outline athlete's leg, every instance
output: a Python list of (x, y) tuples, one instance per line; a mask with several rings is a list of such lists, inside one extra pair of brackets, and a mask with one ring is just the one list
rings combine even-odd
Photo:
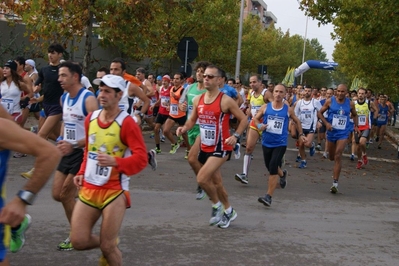
[[(347, 139), (340, 139), (342, 140), (337, 140), (334, 146), (335, 146), (334, 163), (333, 175), (333, 179), (338, 181), (339, 179), (340, 174), (342, 166), (342, 154), (345, 148), (347, 141)], [(330, 157), (331, 159), (331, 155), (330, 153)]]
[(200, 136), (197, 136), (193, 145), (192, 145), (188, 155), (188, 161), (194, 172), (197, 175), (199, 171), (201, 168), (201, 164), (198, 160), (198, 156), (200, 149)]
[(167, 118), (163, 128), (163, 133), (169, 140), (173, 145), (176, 144), (176, 141), (172, 133), (171, 132), (171, 128), (174, 126), (175, 122), (173, 119), (169, 118)]

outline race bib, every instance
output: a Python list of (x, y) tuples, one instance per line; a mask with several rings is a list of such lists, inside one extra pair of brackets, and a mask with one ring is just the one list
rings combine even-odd
[(176, 104), (171, 104), (170, 107), (170, 114), (173, 115), (178, 115), (178, 105)]
[(64, 123), (64, 138), (65, 140), (76, 141), (76, 124), (74, 123)]
[(165, 108), (169, 106), (170, 97), (169, 99), (169, 97), (161, 96), (161, 106)]
[(270, 133), (277, 134), (281, 135), (282, 133), (284, 122), (285, 119), (283, 117), (273, 116), (269, 115), (267, 119), (267, 126), (266, 131)]
[(12, 114), (13, 112), (14, 107), (14, 103), (13, 99), (2, 98), (1, 101), (2, 106), (4, 107), (9, 114)]
[(366, 119), (367, 119), (366, 115), (359, 115), (358, 118), (358, 124), (359, 126), (363, 126), (366, 125)]
[(259, 110), (261, 106), (251, 106), (251, 112), (253, 117), (256, 115)]
[(311, 122), (312, 118), (312, 111), (310, 110), (303, 110), (305, 111), (301, 111), (301, 116), (300, 114), (301, 122)]
[(112, 167), (103, 167), (98, 165), (98, 161), (97, 158), (98, 154), (94, 152), (88, 152), (87, 167), (86, 165), (85, 181), (89, 183), (97, 186), (101, 186), (107, 183), (110, 178), (112, 169)]
[(347, 121), (347, 117), (346, 116), (334, 114), (333, 116), (332, 125), (333, 128), (339, 130), (345, 130), (346, 128)]
[(207, 146), (214, 146), (216, 143), (216, 126), (214, 125), (200, 125), (201, 144), (203, 144)]
[(381, 121), (382, 122), (386, 121), (386, 114), (382, 114), (378, 116), (377, 121)]

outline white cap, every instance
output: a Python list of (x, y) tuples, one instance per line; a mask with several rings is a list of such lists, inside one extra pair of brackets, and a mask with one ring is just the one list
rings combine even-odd
[(116, 75), (108, 74), (106, 75), (104, 75), (100, 80), (100, 78), (93, 80), (93, 83), (96, 85), (100, 85), (101, 81), (102, 82), (107, 86), (114, 89), (118, 89), (122, 91), (125, 91), (126, 87), (126, 83), (124, 79), (121, 77)]
[(33, 67), (33, 68), (37, 68), (36, 67), (35, 61), (31, 59), (27, 59), (25, 62), (25, 64), (27, 64)]

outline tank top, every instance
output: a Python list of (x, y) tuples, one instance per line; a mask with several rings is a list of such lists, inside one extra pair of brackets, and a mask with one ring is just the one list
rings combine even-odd
[(257, 96), (255, 96), (255, 92), (253, 90), (250, 94), (250, 99), (251, 111), (252, 117), (254, 117), (262, 105), (265, 104), (264, 97), (264, 95), (266, 91), (266, 89), (265, 89)]
[(2, 105), (9, 114), (20, 113), (21, 113), (20, 103), (21, 95), (21, 91), (14, 82), (14, 81), (11, 82), (9, 87), (6, 80), (5, 80), (0, 84), (1, 88), (0, 93), (2, 98), (1, 99), (1, 103)]
[[(186, 114), (186, 112), (181, 111), (178, 107), (180, 98), (184, 89), (181, 85), (180, 87), (175, 90), (177, 91), (174, 91), (175, 87), (172, 87), (171, 91), (170, 89), (170, 103), (169, 116), (173, 117), (174, 118), (180, 118), (185, 116)], [(172, 92), (174, 93), (175, 97), (172, 96)]]
[(224, 93), (220, 92), (217, 97), (212, 103), (207, 104), (204, 102), (205, 94), (202, 94), (200, 97), (197, 109), (201, 140), (201, 150), (205, 152), (226, 151), (231, 151), (233, 147), (225, 144), (225, 140), (230, 137), (229, 126), (229, 113), (222, 112), (221, 107), (221, 101)]
[(121, 129), (123, 122), (129, 115), (126, 111), (121, 111), (114, 121), (105, 127), (99, 125), (98, 118), (102, 110), (96, 110), (91, 114), (88, 130), (88, 135), (87, 160), (84, 181), (90, 188), (90, 185), (99, 186), (106, 189), (125, 190), (129, 190), (129, 177), (117, 171), (116, 167), (99, 167), (97, 158), (99, 153), (105, 153), (111, 156), (123, 158), (131, 155), (131, 151), (121, 140)]
[(171, 86), (168, 87), (170, 88), (164, 88), (164, 86), (163, 85), (160, 89), (160, 105), (158, 113), (164, 115), (169, 115), (169, 110), (166, 108), (169, 108), (170, 104), (170, 92)]
[(370, 116), (370, 112), (368, 100), (366, 98), (365, 102), (361, 103), (360, 103), (357, 101), (353, 102), (355, 103), (355, 107), (358, 117), (358, 126), (359, 130), (364, 131), (362, 130), (370, 129), (371, 121)]
[[(206, 91), (206, 89), (199, 90), (198, 87), (198, 83), (195, 83), (185, 90), (188, 90), (186, 96), (187, 94), (187, 117), (188, 119), (191, 115), (193, 110), (193, 100), (196, 96), (204, 94)], [(198, 124), (198, 121), (197, 122)]]
[(334, 96), (332, 97), (331, 98), (331, 103), (328, 111), (328, 115), (327, 120), (332, 126), (333, 130), (328, 133), (335, 134), (333, 133), (339, 131), (337, 132), (349, 131), (350, 125), (350, 100), (346, 97), (344, 103), (341, 104), (336, 101), (336, 97)]
[(379, 125), (383, 125), (387, 123), (388, 119), (388, 113), (389, 109), (388, 105), (385, 105), (385, 107), (380, 104), (377, 106), (379, 107), (379, 111), (377, 119), (377, 124)]
[(269, 148), (273, 148), (283, 146), (287, 146), (288, 133), (289, 115), (289, 111), (288, 113), (289, 108), (287, 104), (283, 104), (283, 107), (279, 109), (273, 109), (272, 103), (268, 103), (266, 107), (265, 112), (263, 116), (263, 123), (267, 124), (267, 128), (262, 134), (262, 145)]
[(74, 98), (70, 97), (69, 93), (64, 94), (62, 98), (63, 115), (64, 129), (64, 140), (68, 142), (72, 142), (80, 140), (85, 138), (85, 133), (84, 122), (87, 115), (87, 111), (85, 107), (85, 101), (88, 96), (94, 96), (92, 92), (84, 88), (82, 88)]

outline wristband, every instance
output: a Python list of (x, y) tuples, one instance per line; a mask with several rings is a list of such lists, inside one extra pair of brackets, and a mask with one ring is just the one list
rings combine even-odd
[(56, 143), (62, 140), (63, 140), (63, 136), (59, 136), (56, 140)]
[(304, 135), (306, 134), (302, 133), (298, 135), (301, 137), (302, 136), (306, 136)]
[(260, 130), (262, 126), (262, 124), (260, 122), (257, 126), (258, 129)]

